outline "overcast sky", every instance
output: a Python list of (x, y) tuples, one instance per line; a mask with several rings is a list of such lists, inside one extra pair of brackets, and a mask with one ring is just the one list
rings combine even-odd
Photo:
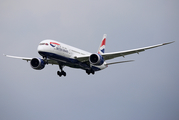
[[(91, 0), (89, 1), (79, 0), (0, 0), (0, 59), (0, 120), (94, 120), (173, 120), (179, 120), (179, 39), (179, 0)], [(110, 61), (136, 60), (134, 62), (112, 65), (106, 69), (95, 73), (95, 75), (87, 75), (85, 71), (66, 67), (63, 69), (67, 72), (67, 76), (59, 78), (56, 73), (60, 68), (55, 65), (48, 65), (42, 70), (38, 71), (31, 68), (29, 63), (23, 60), (8, 58), (2, 55), (3, 53), (13, 55), (27, 57), (41, 57), (37, 52), (37, 47), (40, 41), (47, 39), (53, 39), (82, 49), (94, 53), (97, 51), (103, 34), (107, 34), (107, 39), (106, 52), (111, 52), (131, 49), (148, 46), (165, 42), (175, 41), (175, 43), (146, 51), (141, 53), (115, 59)]]

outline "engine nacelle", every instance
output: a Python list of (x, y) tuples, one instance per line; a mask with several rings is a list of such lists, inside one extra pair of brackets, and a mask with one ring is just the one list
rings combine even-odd
[(101, 65), (105, 62), (104, 61), (103, 57), (99, 54), (92, 54), (91, 56), (90, 54), (89, 60), (91, 64), (96, 65)]
[(44, 68), (45, 66), (45, 61), (43, 59), (37, 58), (33, 58), (30, 63), (32, 68), (38, 70), (40, 70)]

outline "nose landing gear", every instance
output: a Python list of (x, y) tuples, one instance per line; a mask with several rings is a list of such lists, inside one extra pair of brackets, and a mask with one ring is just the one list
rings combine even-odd
[(66, 72), (64, 71), (63, 70), (63, 66), (59, 65), (59, 67), (61, 71), (62, 72), (58, 71), (57, 70), (57, 75), (59, 75), (59, 77), (63, 76), (61, 75), (66, 76)]
[(63, 76), (61, 75), (66, 76), (66, 72), (63, 71), (59, 72), (61, 71), (57, 71), (57, 75), (59, 75), (59, 77)]

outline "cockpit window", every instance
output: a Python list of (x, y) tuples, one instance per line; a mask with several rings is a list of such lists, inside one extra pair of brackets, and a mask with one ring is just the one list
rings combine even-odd
[(48, 45), (48, 43), (41, 43), (38, 45)]

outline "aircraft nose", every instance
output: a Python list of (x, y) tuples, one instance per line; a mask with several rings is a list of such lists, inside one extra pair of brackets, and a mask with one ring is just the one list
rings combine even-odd
[(47, 50), (49, 45), (48, 42), (42, 41), (38, 46), (37, 50), (40, 51), (46, 51)]
[(37, 49), (38, 52), (43, 51), (44, 51), (44, 49), (40, 44)]
[(39, 45), (37, 49), (38, 53), (42, 56), (46, 56), (46, 52), (49, 51), (46, 49), (48, 49), (46, 45), (45, 46), (43, 45)]

